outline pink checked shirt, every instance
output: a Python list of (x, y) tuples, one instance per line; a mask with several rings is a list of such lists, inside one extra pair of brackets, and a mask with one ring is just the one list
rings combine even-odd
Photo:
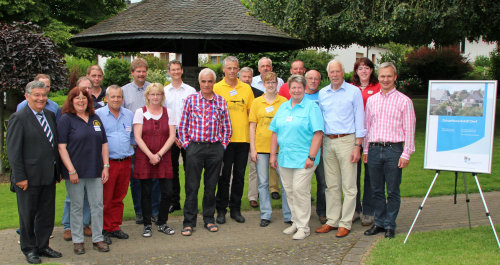
[(211, 100), (207, 100), (202, 95), (200, 91), (187, 97), (184, 107), (179, 127), (179, 140), (185, 149), (191, 141), (202, 142), (209, 142), (213, 143), (217, 142), (221, 142), (226, 149), (232, 134), (232, 129), (226, 102), (223, 97), (215, 94)]
[(414, 140), (416, 119), (412, 101), (405, 95), (394, 88), (386, 94), (382, 94), (382, 90), (378, 93), (368, 98), (365, 110), (365, 127), (367, 130), (367, 134), (363, 142), (363, 153), (368, 155), (369, 143), (374, 142), (404, 142), (404, 149), (401, 158), (409, 160), (411, 155), (415, 150)]

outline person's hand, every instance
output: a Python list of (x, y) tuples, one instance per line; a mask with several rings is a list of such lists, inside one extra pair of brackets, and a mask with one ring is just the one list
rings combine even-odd
[(257, 163), (258, 157), (258, 155), (256, 151), (251, 151), (250, 154), (251, 160), (255, 163)]
[(400, 168), (404, 168), (408, 166), (409, 162), (409, 160), (402, 158), (399, 159), (398, 167)]
[(276, 157), (275, 155), (271, 155), (269, 161), (270, 166), (275, 169), (276, 169), (278, 164), (277, 163)]
[(24, 191), (26, 191), (28, 187), (28, 180), (22, 180), (24, 181), (17, 182), (16, 185), (17, 186)]
[(108, 167), (104, 167), (102, 171), (101, 177), (102, 183), (103, 184), (104, 184), (108, 181), (109, 177), (109, 169)]
[(350, 162), (353, 163), (357, 163), (359, 160), (361, 156), (360, 149), (360, 147), (359, 146), (355, 146), (354, 149), (351, 154), (350, 158)]
[(70, 182), (73, 184), (75, 184), (79, 183), (79, 180), (78, 173), (74, 173), (76, 174), (69, 175)]
[(175, 142), (176, 146), (180, 149), (182, 148), (182, 144), (181, 143), (178, 139), (179, 138), (175, 138)]
[(314, 161), (310, 160), (312, 159), (307, 158), (305, 162), (305, 167), (303, 168), (307, 169), (310, 168), (314, 166)]
[(367, 154), (363, 154), (363, 163), (365, 163), (365, 165), (368, 161), (368, 155)]
[(150, 160), (150, 164), (155, 165), (159, 163), (160, 162), (160, 158), (157, 154), (153, 154), (150, 158), (149, 156)]

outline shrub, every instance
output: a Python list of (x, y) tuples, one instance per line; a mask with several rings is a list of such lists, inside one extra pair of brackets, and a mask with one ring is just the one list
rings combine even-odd
[(220, 64), (207, 64), (202, 67), (206, 67), (212, 69), (216, 74), (217, 79), (216, 82), (218, 82), (223, 79), (224, 75), (223, 71), (222, 70), (222, 63), (218, 63)]
[[(304, 50), (298, 52), (297, 56), (288, 63), (288, 69), (290, 68), (292, 61), (297, 60), (302, 60), (306, 69), (311, 70), (313, 69), (319, 71), (321, 74), (322, 78), (327, 77), (326, 67), (328, 63), (334, 56), (326, 51), (308, 50)], [(345, 78), (346, 81), (351, 79)], [(289, 70), (288, 73), (289, 76)]]
[(403, 69), (406, 68), (411, 75), (408, 77), (412, 77), (420, 79), (423, 86), (419, 88), (415, 87), (411, 88), (411, 92), (415, 94), (427, 94), (427, 85), (429, 80), (462, 80), (467, 78), (472, 68), (467, 59), (463, 57), (457, 49), (453, 47), (434, 48), (422, 47), (408, 54), (406, 60), (403, 64)]
[(87, 68), (92, 65), (96, 64), (96, 62), (85, 59), (67, 55), (63, 57), (66, 63), (66, 67), (70, 70), (70, 76), (72, 73), (72, 71), (76, 71), (79, 77), (82, 76), (86, 75)]
[(102, 82), (103, 86), (107, 87), (108, 86), (114, 84), (121, 86), (125, 85), (131, 81), (130, 76), (130, 64), (128, 61), (117, 58), (109, 58), (106, 62), (104, 69), (104, 77)]
[(494, 79), (495, 80), (500, 80), (500, 48), (497, 48), (496, 50), (490, 53), (490, 57), (491, 67), (489, 74), (490, 78)]
[(159, 58), (152, 55), (147, 55), (143, 57), (146, 60), (148, 64), (148, 70), (166, 70), (166, 62), (163, 61)]
[(147, 73), (147, 77), (146, 80), (151, 83), (160, 83), (165, 85), (165, 84), (167, 81), (165, 70), (155, 69), (148, 69)]

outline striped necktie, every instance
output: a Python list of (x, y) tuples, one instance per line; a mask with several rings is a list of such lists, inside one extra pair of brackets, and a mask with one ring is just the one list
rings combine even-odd
[(42, 128), (44, 131), (51, 144), (53, 145), (53, 136), (48, 124), (46, 120), (41, 112), (38, 112), (37, 114), (39, 117)]

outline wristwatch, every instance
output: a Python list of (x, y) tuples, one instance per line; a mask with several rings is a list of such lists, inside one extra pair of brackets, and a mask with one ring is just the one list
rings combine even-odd
[(314, 162), (315, 161), (315, 157), (308, 156), (309, 159)]

